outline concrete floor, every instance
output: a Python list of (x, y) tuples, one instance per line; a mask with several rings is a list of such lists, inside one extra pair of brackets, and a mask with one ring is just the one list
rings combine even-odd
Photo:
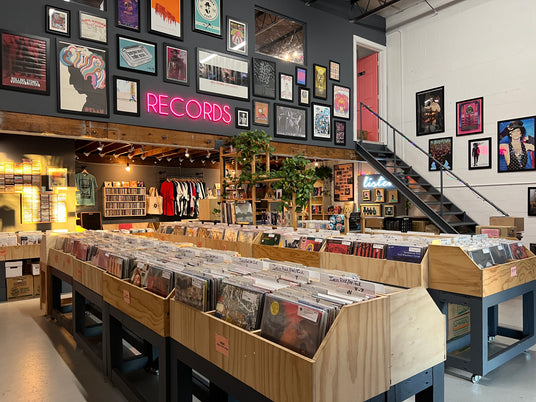
[[(126, 401), (125, 397), (105, 379), (102, 374), (76, 345), (71, 335), (53, 321), (43, 316), (39, 308), (39, 299), (32, 299), (16, 302), (0, 303), (0, 320), (2, 327), (0, 334), (0, 354), (2, 358), (2, 370), (0, 376), (0, 401), (52, 401), (57, 402), (70, 401)], [(536, 401), (536, 345), (527, 351), (482, 378), (478, 384), (473, 384), (469, 381), (470, 373), (456, 372), (447, 368), (445, 378), (445, 401), (459, 402), (482, 401), (490, 402), (501, 401)], [(520, 327), (521, 299), (515, 299), (502, 304), (499, 309), (500, 323)]]

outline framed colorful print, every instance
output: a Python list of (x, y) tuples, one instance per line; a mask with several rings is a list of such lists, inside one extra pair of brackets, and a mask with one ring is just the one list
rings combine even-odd
[(314, 87), (313, 96), (320, 99), (327, 99), (327, 67), (315, 64), (313, 65), (314, 71)]
[(488, 169), (492, 167), (491, 156), (491, 137), (486, 138), (481, 138), (468, 141), (468, 167), (470, 170), (477, 169)]
[(119, 35), (117, 36), (118, 48), (118, 68), (148, 74), (155, 75), (157, 74), (156, 53), (156, 44), (151, 42), (141, 41), (123, 36)]
[(51, 190), (55, 188), (67, 188), (68, 168), (63, 168), (47, 167), (48, 183), (48, 188)]
[(140, 116), (140, 81), (136, 79), (127, 78), (114, 76), (114, 113), (119, 114), (136, 116)]
[(253, 58), (253, 95), (273, 99), (276, 97), (276, 66), (275, 62), (268, 61), (263, 59)]
[(534, 147), (535, 141), (535, 130), (536, 116), (517, 118), (498, 122), (498, 172), (525, 171), (531, 171), (535, 170), (535, 151)]
[(263, 126), (269, 126), (269, 103), (264, 101), (257, 100), (253, 100), (253, 104), (254, 116), (253, 124)]
[(188, 50), (169, 44), (164, 43), (164, 81), (166, 82), (184, 85), (188, 85)]
[(452, 152), (453, 152), (452, 145), (452, 137), (446, 137), (444, 138), (433, 139), (429, 140), (429, 155), (436, 160), (429, 158), (429, 171), (437, 171), (441, 170), (441, 166), (438, 165), (436, 161), (442, 164), (446, 170), (452, 170), (452, 163), (453, 159)]
[(294, 99), (293, 94), (293, 77), (294, 76), (282, 73), (279, 73), (279, 79), (280, 77), (279, 84), (280, 82), (279, 89), (280, 89), (279, 94), (279, 99), (282, 100), (293, 102)]
[(306, 69), (302, 67), (296, 66), (296, 84), (300, 86), (306, 86), (307, 78), (307, 71)]
[(247, 109), (235, 108), (235, 127), (241, 129), (249, 129), (250, 125), (250, 111)]
[(431, 89), (416, 93), (416, 127), (417, 135), (425, 135), (445, 132), (444, 123), (444, 86)]
[(340, 64), (337, 62), (329, 60), (329, 75), (331, 80), (336, 81), (340, 81)]
[(70, 11), (48, 5), (46, 7), (46, 32), (63, 36), (70, 37)]
[(316, 103), (312, 103), (312, 122), (313, 126), (312, 137), (314, 139), (331, 141), (331, 113), (330, 106)]
[(80, 31), (80, 38), (106, 44), (107, 42), (107, 18), (99, 17), (85, 12), (79, 11)]
[(334, 84), (333, 87), (333, 117), (345, 119), (350, 119), (351, 100), (350, 95), (350, 88)]
[(395, 207), (394, 205), (384, 204), (383, 207), (383, 216), (386, 217), (394, 217), (395, 215)]
[(298, 89), (299, 93), (299, 97), (298, 101), (299, 105), (308, 106), (310, 103), (310, 90), (306, 88), (301, 88), (301, 87)]
[(275, 124), (274, 133), (274, 137), (279, 137), (306, 140), (307, 138), (307, 127), (306, 118), (307, 112), (305, 108), (298, 108), (280, 104), (274, 104), (274, 120)]
[(221, 0), (192, 0), (193, 6), (192, 5), (193, 13), (193, 30), (199, 32), (211, 35), (222, 38), (221, 26), (222, 28), (222, 15), (221, 11), (222, 9)]
[(458, 136), (472, 134), (478, 134), (483, 132), (483, 97), (467, 100), (456, 102), (456, 135)]
[(148, 0), (148, 31), (157, 34), (173, 38), (182, 40), (182, 33), (183, 21), (182, 6), (183, 0)]
[(58, 111), (63, 112), (95, 116), (108, 116), (108, 71), (107, 54), (106, 50), (90, 47), (61, 40), (57, 40), (56, 46), (58, 73)]
[(235, 56), (198, 48), (197, 51), (197, 88), (198, 92), (245, 100), (249, 100), (249, 60)]
[(362, 201), (370, 201), (371, 199), (371, 190), (367, 189), (368, 190), (362, 190)]
[(528, 216), (536, 216), (536, 187), (528, 187), (528, 197), (527, 212)]
[(387, 190), (387, 197), (386, 201), (389, 203), (398, 203), (398, 190)]
[(344, 146), (346, 145), (346, 122), (342, 121), (334, 121), (334, 141), (335, 145)]
[(238, 53), (242, 55), (248, 55), (247, 24), (243, 22), (240, 22), (230, 17), (227, 17), (227, 51)]
[(116, 0), (116, 26), (128, 29), (139, 32), (140, 30), (140, 21), (139, 0)]
[(373, 188), (374, 198), (374, 202), (378, 203), (382, 203), (385, 202), (385, 192), (384, 188), (375, 188), (374, 190)]
[(13, 33), (8, 31), (0, 31), (1, 43), (1, 75), (2, 79), (1, 84), (2, 88), (6, 89), (22, 91), (40, 94), (48, 95), (50, 83), (49, 76), (50, 54), (50, 44), (49, 39), (31, 35)]

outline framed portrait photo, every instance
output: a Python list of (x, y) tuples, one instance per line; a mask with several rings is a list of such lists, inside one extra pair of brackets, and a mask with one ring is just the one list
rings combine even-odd
[(350, 92), (350, 88), (334, 84), (333, 87), (333, 116), (337, 118), (347, 119), (348, 120), (350, 119), (351, 101)]
[(491, 156), (491, 144), (492, 140), (490, 136), (487, 138), (481, 138), (468, 141), (468, 169), (472, 170), (475, 169), (488, 169), (492, 167)]
[(394, 217), (395, 215), (395, 209), (396, 211), (395, 205), (384, 204), (383, 207), (383, 216), (386, 217)]
[(535, 151), (534, 153), (536, 116), (531, 116), (501, 121), (498, 122), (498, 148), (497, 152), (498, 156), (498, 172), (527, 171), (531, 171), (536, 170), (535, 163)]
[(296, 84), (300, 86), (306, 86), (307, 78), (307, 72), (306, 68), (296, 66)]
[(528, 187), (528, 197), (527, 212), (528, 216), (536, 216), (536, 187)]
[(376, 188), (373, 190), (374, 194), (374, 202), (378, 203), (382, 203), (385, 202), (385, 189), (383, 188)]
[(269, 126), (269, 103), (264, 101), (258, 100), (253, 100), (253, 109), (254, 117), (253, 124), (263, 126)]
[(93, 116), (108, 116), (108, 66), (106, 50), (90, 47), (61, 40), (57, 40), (56, 44), (58, 73), (58, 111)]
[(136, 79), (114, 76), (114, 113), (117, 114), (136, 116), (140, 116), (140, 81)]
[(248, 55), (248, 37), (247, 24), (230, 17), (227, 17), (227, 50), (233, 52), (244, 55)]
[(193, 30), (199, 32), (221, 38), (222, 36), (222, 19), (221, 0), (192, 0), (193, 18), (193, 25), (192, 23)]
[(329, 60), (329, 75), (331, 80), (336, 81), (340, 81), (340, 64), (337, 62)]
[(164, 81), (166, 82), (184, 85), (189, 85), (188, 74), (188, 50), (186, 49), (169, 44), (164, 43)]
[(387, 197), (386, 201), (389, 203), (398, 203), (398, 190), (387, 190)]
[(183, 15), (182, 10), (182, 6), (183, 0), (169, 0), (165, 1), (159, 0), (148, 0), (148, 31), (157, 34), (173, 38), (182, 40)]
[(327, 99), (327, 67), (315, 64), (313, 65), (314, 73), (314, 86), (313, 97), (321, 99)]
[(335, 145), (344, 146), (346, 145), (346, 122), (342, 121), (334, 121), (334, 141)]
[(436, 159), (429, 159), (429, 171), (437, 171), (441, 170), (441, 166), (438, 165), (435, 160), (442, 164), (446, 170), (452, 170), (453, 156), (452, 154), (453, 150), (452, 146), (453, 144), (452, 137), (441, 138), (433, 139), (429, 140), (429, 155)]
[(116, 26), (127, 29), (139, 32), (140, 30), (140, 15), (139, 0), (116, 0)]
[(444, 123), (444, 86), (431, 89), (416, 93), (416, 127), (417, 135), (425, 135), (445, 132)]
[(235, 111), (235, 127), (239, 129), (249, 129), (250, 125), (250, 112), (248, 109), (236, 108)]
[(70, 37), (70, 11), (48, 5), (46, 7), (46, 32), (63, 36)]
[(156, 52), (157, 54), (156, 44), (151, 42), (141, 41), (123, 36), (117, 35), (117, 41), (118, 45), (117, 49), (118, 61), (118, 68), (147, 74), (156, 75), (157, 71)]
[(300, 108), (279, 104), (274, 104), (274, 120), (275, 124), (274, 135), (276, 137), (280, 137), (307, 140), (307, 112), (305, 108)]
[(275, 62), (256, 58), (253, 58), (253, 95), (272, 99), (276, 99), (276, 66)]
[(19, 34), (7, 31), (0, 31), (1, 49), (1, 75), (2, 79), (1, 84), (2, 88), (7, 89), (34, 93), (48, 95), (50, 83), (49, 76), (50, 54), (50, 44), (49, 39), (31, 35)]
[(371, 190), (367, 189), (368, 190), (362, 190), (362, 201), (370, 201), (371, 199)]
[(97, 42), (107, 44), (107, 18), (101, 17), (84, 12), (80, 11), (79, 13), (80, 29), (80, 38), (83, 39)]
[(331, 109), (329, 105), (325, 105), (316, 103), (312, 103), (312, 135), (313, 139), (331, 141)]
[(473, 134), (478, 134), (483, 132), (483, 97), (472, 99), (456, 102), (456, 134), (457, 136)]
[(293, 76), (288, 74), (280, 73), (279, 76), (279, 99), (291, 102), (294, 100), (293, 91), (293, 87), (294, 85), (293, 80)]
[(306, 88), (301, 88), (301, 87), (298, 89), (299, 93), (299, 97), (298, 101), (299, 105), (308, 106), (309, 106), (310, 102), (310, 90)]

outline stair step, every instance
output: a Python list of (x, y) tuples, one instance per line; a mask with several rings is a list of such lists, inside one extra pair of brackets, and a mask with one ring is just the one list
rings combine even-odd
[[(441, 205), (441, 202), (439, 201), (432, 201), (430, 202), (426, 202), (426, 204), (431, 205)], [(443, 205), (452, 205), (452, 202), (448, 201), (443, 201)]]
[(453, 215), (451, 216), (458, 215), (463, 215), (466, 213), (463, 211), (445, 211), (444, 210), (443, 215)]
[(476, 226), (477, 224), (476, 222), (472, 221), (465, 222), (461, 221), (462, 222), (449, 222), (449, 223), (452, 227), (469, 226)]
[(417, 195), (440, 195), (441, 193), (436, 191), (420, 192), (418, 192), (414, 191), (413, 193)]

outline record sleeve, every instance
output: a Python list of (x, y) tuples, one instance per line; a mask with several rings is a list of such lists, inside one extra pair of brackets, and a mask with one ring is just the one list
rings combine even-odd
[(414, 263), (420, 263), (423, 257), (424, 253), (422, 247), (405, 245), (395, 245), (389, 244), (387, 247), (387, 252), (386, 256), (388, 260), (400, 261)]
[(222, 285), (221, 293), (216, 306), (216, 316), (224, 320), (240, 327), (246, 330), (250, 331), (258, 329), (260, 324), (260, 313), (262, 310), (263, 297), (265, 292), (229, 283), (225, 281)]
[(496, 245), (488, 247), (490, 251), (492, 258), (492, 259), (495, 265), (503, 264), (507, 262), (508, 261), (508, 257), (507, 253), (505, 249), (502, 245)]
[(148, 264), (140, 263), (138, 263), (136, 267), (134, 269), (130, 278), (132, 284), (136, 286), (143, 287), (147, 287), (148, 277)]
[(318, 252), (321, 248), (324, 242), (324, 239), (310, 236), (302, 236), (300, 240), (299, 247), (300, 249), (308, 251), (313, 251)]
[(261, 239), (261, 244), (269, 246), (279, 246), (279, 245), (281, 238), (281, 234), (275, 233), (263, 233)]
[(345, 240), (339, 239), (327, 239), (326, 242), (326, 252), (336, 253), (343, 254), (352, 254), (353, 242)]
[(154, 266), (150, 266), (148, 270), (147, 289), (148, 290), (159, 295), (163, 297), (167, 297), (173, 288), (173, 272), (159, 267)]
[(238, 232), (238, 236), (237, 241), (239, 242), (248, 243), (252, 243), (254, 238), (255, 238), (256, 232), (243, 230), (241, 230)]
[(522, 243), (520, 242), (514, 242), (509, 244), (513, 260), (514, 259), (523, 259), (528, 257), (526, 253), (525, 249)]
[(489, 248), (484, 248), (482, 249), (478, 249), (469, 251), (469, 254), (471, 258), (479, 267), (483, 269), (486, 268), (493, 266), (493, 261)]
[(207, 311), (208, 298), (207, 289), (207, 280), (184, 272), (176, 272), (175, 289), (175, 300), (179, 301), (202, 311)]

